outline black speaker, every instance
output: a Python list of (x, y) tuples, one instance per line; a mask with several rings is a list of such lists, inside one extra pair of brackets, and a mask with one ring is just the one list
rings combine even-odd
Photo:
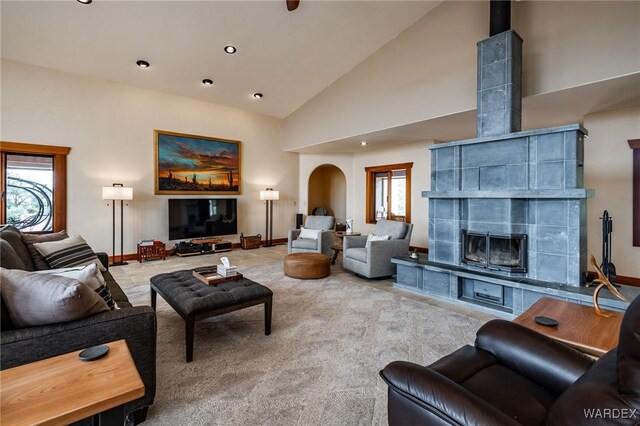
[(300, 229), (303, 223), (303, 214), (296, 214), (295, 217), (296, 229)]

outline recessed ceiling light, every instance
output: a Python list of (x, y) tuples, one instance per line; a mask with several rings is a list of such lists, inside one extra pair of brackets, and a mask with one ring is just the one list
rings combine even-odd
[(237, 50), (236, 47), (235, 47), (231, 45), (227, 45), (229, 46), (225, 46), (224, 51), (229, 54), (233, 54), (236, 53)]
[(84, 4), (88, 4), (92, 3), (92, 0), (77, 0), (79, 3)]
[(202, 84), (206, 86), (210, 86), (213, 85), (213, 81), (210, 79), (203, 79), (202, 82)]
[(148, 62), (144, 60), (138, 60), (136, 63), (139, 67), (144, 68), (148, 68), (150, 66), (149, 62)]
[(361, 141), (360, 144), (362, 146), (366, 146), (367, 144), (367, 142), (365, 141)]
[(254, 93), (253, 96), (255, 99), (259, 99), (263, 97), (263, 94), (261, 93)]

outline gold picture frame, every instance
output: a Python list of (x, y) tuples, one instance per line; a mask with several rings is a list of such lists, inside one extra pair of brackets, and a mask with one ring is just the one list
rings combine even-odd
[(158, 130), (154, 130), (155, 188), (155, 194), (159, 195), (166, 194), (237, 195), (241, 194), (241, 141)]

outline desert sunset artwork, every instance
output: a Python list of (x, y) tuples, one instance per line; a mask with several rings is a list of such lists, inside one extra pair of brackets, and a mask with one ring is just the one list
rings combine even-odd
[(161, 131), (155, 130), (156, 171), (156, 194), (240, 194), (240, 142), (229, 140)]

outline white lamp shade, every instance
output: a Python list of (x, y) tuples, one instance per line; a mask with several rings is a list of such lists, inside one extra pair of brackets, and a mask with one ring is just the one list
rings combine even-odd
[(264, 201), (267, 200), (275, 201), (273, 200), (279, 200), (279, 191), (269, 190), (262, 190), (264, 191), (260, 191), (260, 200)]
[(133, 188), (129, 187), (113, 186), (107, 187), (102, 187), (102, 200), (133, 200)]

